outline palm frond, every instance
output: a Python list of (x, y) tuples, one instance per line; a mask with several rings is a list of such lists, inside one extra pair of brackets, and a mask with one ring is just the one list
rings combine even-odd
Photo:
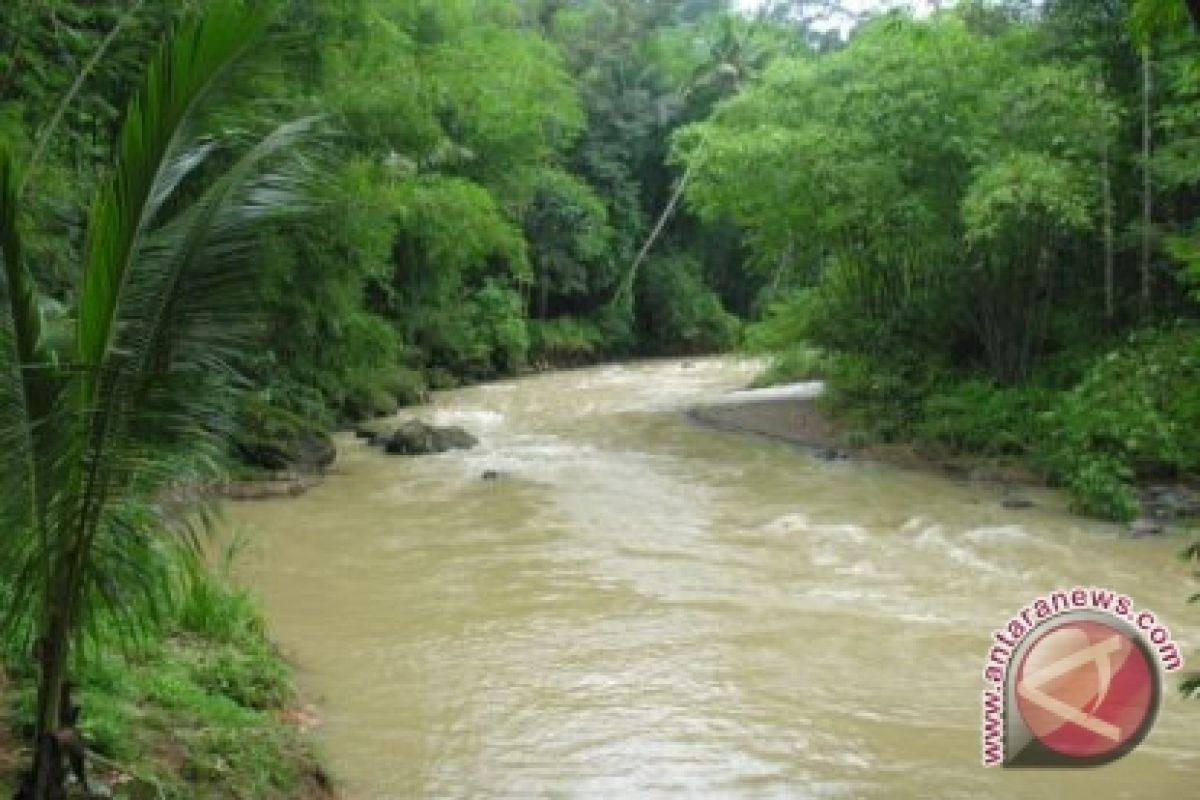
[(270, 9), (270, 3), (241, 4), (232, 0), (217, 0), (205, 15), (181, 28), (150, 66), (142, 90), (131, 104), (118, 140), (117, 165), (113, 177), (100, 189), (92, 205), (85, 248), (83, 284), (79, 302), (78, 333), (79, 361), (97, 370), (111, 349), (121, 293), (139, 240), (148, 229), (169, 192), (168, 176), (178, 181), (183, 175), (165, 168), (194, 110), (226, 69), (249, 48), (264, 29)]
[[(244, 347), (254, 310), (254, 257), (261, 227), (269, 221), (306, 210), (310, 193), (299, 145), (316, 130), (317, 117), (282, 124), (258, 141), (188, 206), (143, 235), (134, 254), (121, 295), (114, 344), (101, 375), (95, 402), (105, 410), (105, 436), (93, 439), (85, 460), (104, 463), (104, 482), (95, 493), (97, 515), (105, 521), (95, 531), (87, 568), (90, 609), (105, 609), (105, 617), (132, 621), (119, 630), (133, 630), (167, 600), (162, 587), (171, 583), (170, 559), (161, 558), (160, 544), (171, 537), (188, 549), (198, 548), (200, 529), (207, 527), (202, 494), (189, 494), (191, 502), (160, 505), (152, 517), (128, 517), (126, 524), (113, 524), (129, 508), (145, 508), (147, 497), (156, 501), (180, 483), (202, 483), (216, 476), (229, 431), (236, 374), (233, 359)], [(161, 181), (178, 185), (174, 177), (189, 168), (167, 163)], [(198, 148), (181, 148), (177, 161), (194, 161)], [(163, 209), (183, 205), (169, 192), (162, 191)]]
[(46, 494), (39, 481), (46, 473), (39, 456), (36, 431), (44, 431), (50, 398), (48, 377), (35, 367), (46, 362), (42, 341), (41, 316), (36, 287), (24, 261), (19, 224), (19, 197), (21, 176), (9, 150), (0, 146), (0, 334), (0, 447), (8, 466), (0, 471), (0, 578), (10, 597), (0, 619), (0, 629), (15, 641), (24, 637), (14, 635), (21, 613), (35, 607), (35, 589), (46, 577), (45, 549), (36, 537), (39, 518), (45, 514)]
[(35, 283), (24, 261), (19, 225), (19, 196), (21, 177), (11, 153), (6, 147), (0, 146), (0, 259), (3, 263), (4, 279), (4, 295), (17, 357), (20, 363), (35, 363), (38, 359), (41, 342), (41, 316)]

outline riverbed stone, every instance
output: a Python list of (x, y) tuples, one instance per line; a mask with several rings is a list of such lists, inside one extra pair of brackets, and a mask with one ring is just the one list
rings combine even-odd
[(303, 472), (322, 472), (335, 461), (337, 454), (336, 446), (330, 437), (320, 432), (298, 432), (269, 439), (246, 436), (235, 440), (234, 445), (235, 452), (246, 463), (259, 469), (273, 471), (293, 470)]
[(1036, 504), (1031, 500), (1022, 496), (1009, 495), (1002, 499), (1001, 504), (1004, 508), (1012, 510), (1020, 510), (1032, 508)]
[(1191, 489), (1164, 485), (1150, 485), (1141, 490), (1140, 499), (1144, 515), (1158, 520), (1171, 521), (1181, 518), (1200, 516), (1200, 499)]
[(437, 427), (418, 421), (411, 421), (402, 424), (389, 435), (379, 440), (388, 454), (399, 455), (420, 455), (440, 453), (456, 449), (470, 449), (478, 444), (477, 438), (460, 427)]
[(356, 425), (354, 431), (355, 437), (370, 444), (384, 445), (395, 431), (397, 426), (394, 420), (373, 420)]
[(1140, 518), (1130, 524), (1129, 533), (1134, 538), (1139, 538), (1149, 536), (1160, 535), (1164, 533), (1164, 526), (1160, 523), (1152, 519)]

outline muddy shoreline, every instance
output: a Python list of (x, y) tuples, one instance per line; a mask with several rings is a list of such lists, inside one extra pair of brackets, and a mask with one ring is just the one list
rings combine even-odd
[(727, 432), (746, 434), (795, 446), (826, 460), (850, 459), (872, 461), (908, 469), (934, 473), (953, 480), (995, 485), (999, 488), (1015, 490), (1020, 487), (1049, 488), (1047, 482), (1030, 468), (1014, 461), (950, 454), (911, 444), (877, 444), (854, 446), (848, 443), (845, 430), (820, 409), (817, 396), (791, 396), (760, 399), (752, 398), (694, 407), (684, 415), (695, 424)]
[[(845, 428), (819, 408), (819, 391), (788, 396), (756, 396), (756, 391), (738, 392), (711, 404), (693, 407), (684, 414), (692, 423), (716, 430), (756, 437), (797, 447), (825, 460), (863, 460), (933, 474), (952, 481), (972, 484), (995, 492), (999, 503), (1014, 510), (1036, 505), (1029, 495), (1057, 488), (1023, 461), (948, 452), (911, 443), (851, 445)], [(1140, 515), (1128, 525), (1127, 534), (1136, 537), (1166, 533), (1177, 525), (1200, 516), (1200, 487), (1186, 480), (1167, 483), (1144, 483), (1139, 487)]]

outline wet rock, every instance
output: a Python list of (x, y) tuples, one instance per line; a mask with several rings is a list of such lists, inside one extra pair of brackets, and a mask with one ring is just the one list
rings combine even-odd
[(295, 441), (293, 451), (297, 457), (294, 465), (302, 470), (323, 471), (333, 464), (337, 456), (336, 446), (328, 435), (311, 433), (299, 436)]
[(392, 435), (396, 429), (396, 423), (380, 420), (376, 420), (360, 424), (354, 428), (355, 437), (372, 445), (384, 444)]
[(439, 452), (454, 449), (470, 449), (478, 445), (478, 439), (467, 431), (459, 427), (454, 426), (434, 429), (435, 444)]
[(290, 412), (273, 407), (259, 400), (248, 398), (238, 410), (237, 425), (231, 440), (231, 452), (248, 466), (257, 470), (269, 472), (320, 473), (333, 464), (337, 456), (336, 446), (327, 431), (321, 426)]
[(455, 449), (470, 449), (478, 444), (478, 440), (464, 429), (457, 427), (437, 427), (418, 421), (411, 421), (403, 424), (381, 442), (386, 452), (395, 455), (420, 455), (440, 453)]
[(336, 460), (337, 451), (332, 439), (323, 433), (313, 432), (301, 432), (273, 439), (244, 438), (234, 442), (234, 449), (240, 459), (251, 466), (270, 471), (322, 472)]
[(1021, 510), (1035, 507), (1035, 503), (1027, 498), (1012, 495), (1003, 497), (1001, 503), (1002, 507), (1012, 510)]
[(1145, 514), (1160, 520), (1173, 520), (1179, 518), (1200, 516), (1200, 498), (1189, 490), (1163, 485), (1151, 485), (1142, 490), (1140, 499)]
[(1133, 538), (1139, 538), (1149, 536), (1160, 535), (1164, 533), (1164, 527), (1161, 523), (1151, 519), (1143, 518), (1139, 518), (1130, 524), (1129, 533)]

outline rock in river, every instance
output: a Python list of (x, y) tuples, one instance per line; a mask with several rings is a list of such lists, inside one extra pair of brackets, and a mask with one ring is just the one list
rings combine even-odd
[(1129, 530), (1130, 535), (1134, 538), (1139, 538), (1149, 536), (1160, 535), (1164, 533), (1164, 529), (1163, 525), (1153, 520), (1141, 518), (1131, 523)]
[(295, 470), (301, 472), (322, 472), (336, 460), (337, 450), (332, 440), (324, 432), (306, 431), (269, 439), (246, 436), (235, 439), (234, 451), (246, 463), (259, 469), (275, 471), (284, 470)]
[(470, 449), (478, 444), (478, 440), (468, 432), (459, 427), (438, 427), (417, 421), (411, 421), (403, 424), (389, 435), (376, 438), (376, 442), (383, 445), (387, 453), (397, 455), (418, 455), (439, 453), (454, 449)]

